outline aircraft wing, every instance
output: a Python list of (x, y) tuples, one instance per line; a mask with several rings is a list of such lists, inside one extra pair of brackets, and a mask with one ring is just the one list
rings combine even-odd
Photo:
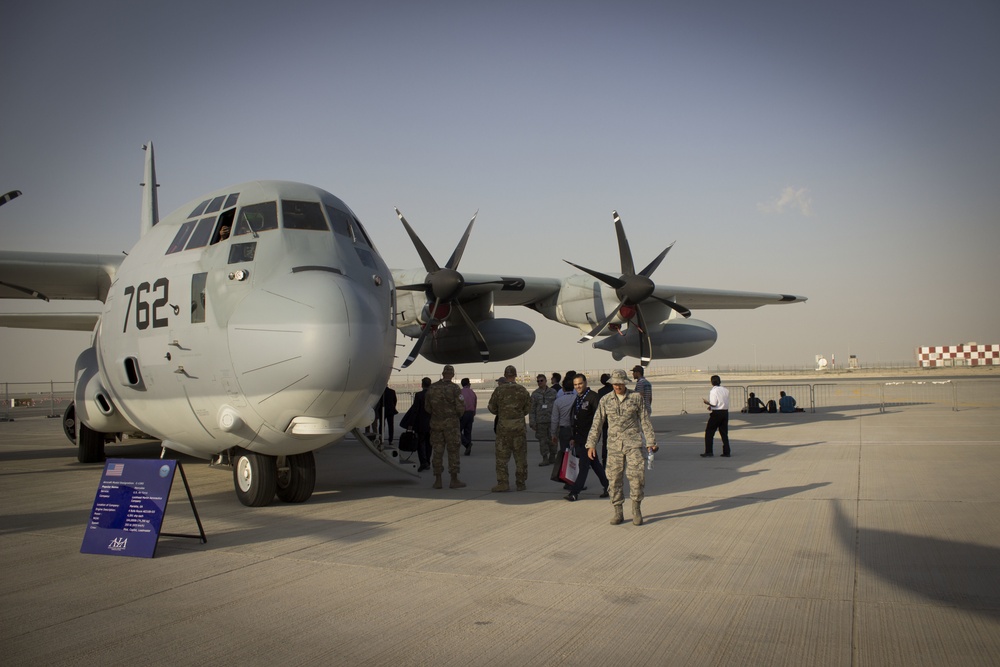
[(116, 272), (124, 257), (120, 255), (98, 255), (0, 251), (0, 298), (9, 299), (74, 300), (105, 300)]
[(767, 305), (795, 303), (806, 301), (808, 297), (785, 294), (752, 292), (657, 285), (654, 291), (654, 296), (674, 301), (692, 310), (707, 309), (752, 309)]
[(81, 331), (88, 332), (93, 331), (101, 315), (95, 312), (91, 313), (82, 312), (74, 313), (0, 313), (0, 327), (33, 329), (42, 330)]

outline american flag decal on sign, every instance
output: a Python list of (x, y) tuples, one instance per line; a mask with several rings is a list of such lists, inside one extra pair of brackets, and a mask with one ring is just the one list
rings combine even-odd
[(106, 476), (111, 477), (121, 477), (123, 473), (124, 469), (124, 463), (114, 463), (108, 465), (106, 472)]

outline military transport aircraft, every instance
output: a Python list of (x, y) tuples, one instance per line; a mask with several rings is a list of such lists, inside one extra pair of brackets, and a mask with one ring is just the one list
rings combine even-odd
[(656, 286), (649, 278), (670, 247), (637, 274), (621, 221), (615, 213), (622, 273), (618, 277), (579, 267), (588, 274), (562, 279), (458, 273), (458, 267), (476, 217), (443, 268), (438, 264), (400, 212), (396, 211), (424, 265), (422, 269), (390, 271), (355, 215), (343, 201), (320, 188), (284, 181), (252, 181), (202, 195), (160, 221), (152, 143), (146, 149), (140, 241), (125, 255), (56, 254), (0, 251), (0, 298), (90, 300), (104, 302), (99, 313), (0, 314), (0, 326), (92, 331), (92, 345), (76, 360), (74, 401), (64, 420), (81, 462), (102, 461), (106, 442), (135, 431), (162, 440), (163, 447), (232, 467), (237, 498), (247, 506), (262, 506), (274, 499), (299, 503), (309, 498), (316, 482), (313, 451), (352, 433), (386, 462), (395, 464), (390, 452), (369, 441), (360, 430), (374, 420), (373, 408), (387, 383), (394, 361), (397, 329), (418, 340), (403, 367), (419, 354), (439, 364), (505, 360), (520, 355), (534, 344), (534, 331), (522, 321), (494, 318), (495, 305), (523, 305), (585, 333), (580, 342), (609, 333), (595, 345), (616, 357), (667, 358), (692, 356), (710, 348), (717, 336), (710, 324), (691, 319), (689, 308), (747, 308), (806, 300), (799, 296)]

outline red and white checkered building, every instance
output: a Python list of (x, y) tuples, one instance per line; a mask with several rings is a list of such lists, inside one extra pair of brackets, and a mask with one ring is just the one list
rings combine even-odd
[(916, 353), (918, 365), (922, 367), (976, 366), (987, 365), (1000, 365), (1000, 344), (987, 344), (967, 343), (967, 344), (947, 346), (926, 346), (917, 348)]

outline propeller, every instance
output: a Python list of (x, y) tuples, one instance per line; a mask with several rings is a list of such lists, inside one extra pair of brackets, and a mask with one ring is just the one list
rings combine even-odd
[(464, 287), (488, 283), (466, 283), (461, 273), (457, 270), (479, 211), (472, 217), (463, 236), (445, 266), (441, 268), (397, 207), (396, 213), (417, 250), (427, 274), (424, 282), (409, 285), (397, 286), (397, 290), (417, 290), (425, 292), (430, 306), (428, 310), (429, 318), (409, 355), (400, 368), (406, 368), (415, 360), (425, 337), (430, 330), (449, 315), (452, 308), (457, 311), (477, 342), (481, 357), (484, 363), (489, 361), (489, 350), (485, 339), (458, 299)]
[(640, 358), (642, 366), (647, 366), (650, 361), (652, 348), (642, 309), (640, 304), (651, 298), (664, 304), (687, 319), (691, 316), (690, 310), (683, 306), (672, 301), (654, 295), (655, 284), (649, 277), (658, 267), (674, 244), (669, 245), (641, 271), (636, 274), (629, 244), (619, 214), (614, 210), (613, 215), (618, 241), (621, 269), (621, 275), (616, 277), (586, 268), (564, 259), (570, 265), (596, 278), (614, 289), (620, 302), (605, 318), (578, 342), (589, 341), (602, 332), (620, 311), (627, 320), (632, 321), (633, 317), (640, 334)]

